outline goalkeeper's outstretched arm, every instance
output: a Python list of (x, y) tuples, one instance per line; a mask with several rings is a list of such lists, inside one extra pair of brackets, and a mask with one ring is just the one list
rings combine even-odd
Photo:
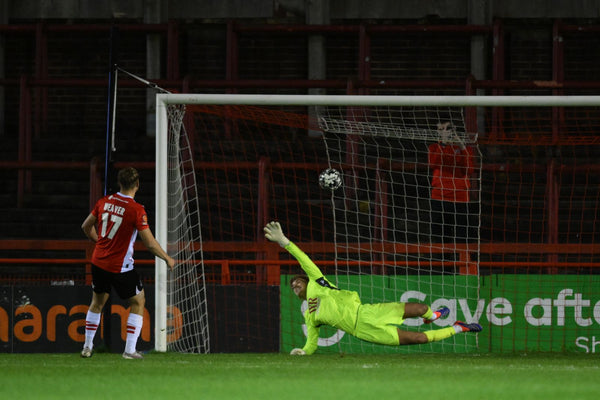
[(317, 350), (318, 344), (318, 328), (311, 327), (307, 326), (309, 328), (308, 333), (306, 344), (303, 348), (295, 348), (289, 353), (292, 355), (312, 355)]
[(302, 268), (308, 276), (310, 280), (316, 280), (324, 276), (323, 274), (313, 261), (299, 248), (284, 235), (281, 226), (279, 222), (271, 221), (264, 228), (265, 237), (269, 240), (277, 243), (288, 251), (300, 264)]

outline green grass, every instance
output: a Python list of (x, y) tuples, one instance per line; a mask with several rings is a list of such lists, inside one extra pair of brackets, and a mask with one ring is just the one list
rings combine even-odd
[(319, 355), (296, 357), (280, 354), (226, 354), (194, 355), (149, 353), (144, 360), (123, 360), (119, 354), (98, 353), (90, 359), (82, 359), (76, 354), (0, 354), (0, 398), (5, 399), (201, 399), (446, 399), (545, 399), (565, 399), (570, 400), (597, 399), (600, 392), (600, 363), (596, 354), (461, 355), (446, 354), (406, 355)]

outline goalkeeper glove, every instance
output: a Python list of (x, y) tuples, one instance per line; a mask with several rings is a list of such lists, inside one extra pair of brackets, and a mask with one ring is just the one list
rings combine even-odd
[(290, 355), (306, 355), (305, 351), (299, 348), (293, 348), (295, 349), (291, 350)]
[(290, 242), (288, 238), (283, 234), (281, 226), (278, 222), (273, 221), (264, 226), (265, 237), (269, 240), (273, 242), (277, 242), (281, 247), (287, 246)]

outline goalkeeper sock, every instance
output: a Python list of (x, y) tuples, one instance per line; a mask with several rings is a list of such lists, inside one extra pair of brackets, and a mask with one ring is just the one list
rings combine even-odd
[(131, 354), (136, 352), (136, 346), (143, 324), (143, 316), (135, 314), (130, 313), (127, 322), (127, 336), (126, 340), (125, 353)]
[(429, 306), (428, 305), (427, 310), (421, 317), (427, 320), (433, 320), (439, 317), (439, 312), (437, 316), (434, 316), (435, 314)]
[(455, 335), (457, 332), (454, 326), (450, 326), (442, 329), (425, 331), (424, 333), (427, 337), (428, 338), (428, 342), (435, 342), (443, 340)]
[(88, 310), (86, 317), (85, 334), (85, 339), (84, 348), (93, 349), (93, 341), (100, 322), (101, 317), (101, 313), (95, 313)]

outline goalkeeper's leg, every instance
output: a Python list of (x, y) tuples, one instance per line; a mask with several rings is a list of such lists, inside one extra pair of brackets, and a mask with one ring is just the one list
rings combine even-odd
[[(444, 340), (458, 333), (469, 332), (480, 332), (482, 329), (480, 325), (475, 323), (468, 324), (458, 321), (452, 326), (436, 330), (431, 330), (423, 332), (409, 332), (398, 329), (399, 345), (416, 344), (421, 344)], [(420, 303), (405, 303), (404, 308), (404, 318), (419, 317), (423, 318), (425, 323), (430, 323), (438, 318), (445, 317), (450, 313), (448, 307), (443, 307), (433, 312), (428, 305)]]
[(474, 332), (474, 333), (483, 331), (481, 325), (476, 323), (472, 323), (468, 324), (460, 321), (456, 321), (452, 326), (436, 330), (430, 330), (423, 333), (427, 336), (428, 342), (432, 342), (439, 341), (446, 339), (458, 333)]
[(446, 307), (442, 307), (435, 311), (433, 311), (428, 305), (420, 303), (405, 303), (404, 312), (403, 318), (420, 317), (424, 319), (424, 323), (430, 323), (439, 318), (446, 317), (449, 313), (449, 309)]
[(453, 325), (452, 326), (436, 330), (431, 330), (423, 332), (427, 338), (427, 342), (435, 342), (443, 340), (455, 335), (457, 332)]
[[(451, 326), (449, 330), (448, 328), (433, 331), (417, 332), (406, 331), (398, 329), (399, 346), (400, 345), (425, 344), (434, 341), (443, 340), (457, 333), (454, 328)], [(433, 312), (429, 305), (421, 303), (410, 303), (404, 303), (404, 312), (403, 319), (415, 317), (422, 317), (425, 323), (429, 323), (441, 317), (447, 316), (449, 313), (449, 309), (445, 307)]]
[(425, 344), (427, 343), (440, 341), (451, 337), (458, 333), (475, 332), (481, 332), (482, 328), (479, 324), (475, 323), (467, 324), (460, 321), (456, 321), (453, 326), (435, 330), (431, 330), (423, 332), (418, 332), (404, 331), (398, 328), (399, 345)]
[(431, 330), (423, 332), (417, 332), (405, 331), (398, 328), (399, 345), (405, 345), (424, 344), (432, 342), (439, 341), (446, 339), (458, 333), (454, 326), (449, 327), (436, 330)]

